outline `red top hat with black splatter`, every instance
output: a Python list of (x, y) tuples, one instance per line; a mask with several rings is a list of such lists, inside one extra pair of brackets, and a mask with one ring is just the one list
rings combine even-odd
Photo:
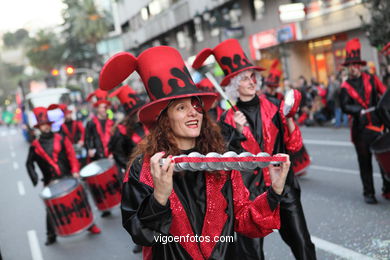
[(140, 109), (139, 115), (140, 121), (149, 127), (155, 124), (160, 114), (167, 106), (170, 100), (198, 96), (203, 102), (204, 108), (207, 112), (216, 98), (216, 94), (200, 92), (195, 85), (186, 66), (179, 52), (174, 48), (167, 46), (158, 46), (147, 49), (136, 58), (132, 54), (125, 52), (119, 53), (110, 58), (104, 66), (100, 74), (99, 81), (99, 87), (104, 90), (108, 90), (114, 88), (126, 79), (132, 72), (137, 71), (143, 82), (151, 101)]
[(61, 109), (64, 114), (65, 115), (73, 112), (70, 109), (69, 111), (66, 104), (51, 104), (48, 108), (48, 110)]
[(51, 124), (55, 122), (50, 121), (48, 117), (48, 109), (47, 109), (44, 107), (37, 107), (33, 109), (33, 112), (35, 116), (37, 121), (36, 125), (33, 126), (36, 128), (37, 128), (41, 125), (46, 124)]
[(279, 87), (282, 71), (278, 69), (279, 61), (280, 60), (275, 60), (272, 64), (268, 75), (266, 79), (265, 80), (265, 85), (269, 87)]
[(146, 103), (142, 100), (141, 100), (134, 90), (129, 86), (125, 85), (117, 89), (108, 96), (111, 98), (115, 96), (119, 99), (119, 100), (125, 109), (126, 113), (130, 114), (130, 115), (138, 111), (140, 107), (141, 107)]
[(231, 78), (242, 72), (246, 70), (252, 69), (260, 71), (264, 71), (264, 68), (257, 66), (253, 65), (249, 60), (243, 50), (238, 40), (234, 39), (229, 39), (224, 41), (217, 45), (214, 49), (206, 48), (201, 51), (196, 57), (192, 66), (193, 68), (198, 69), (202, 66), (204, 62), (210, 55), (214, 55), (218, 63), (224, 72), (225, 76), (221, 83), (221, 86), (225, 86), (229, 84)]
[(353, 38), (355, 39), (352, 39), (346, 43), (346, 57), (345, 62), (341, 65), (345, 66), (352, 65), (350, 64), (355, 64), (366, 65), (367, 63), (366, 61), (362, 60), (361, 59), (361, 46), (360, 42), (358, 38)]
[(91, 102), (94, 96), (96, 100), (93, 105), (94, 107), (98, 107), (101, 104), (105, 104), (108, 106), (112, 105), (111, 104), (110, 101), (107, 100), (108, 92), (100, 89), (98, 89), (88, 95), (86, 99), (89, 102)]
[(387, 56), (388, 55), (390, 55), (390, 42), (386, 44), (381, 51), (383, 54)]

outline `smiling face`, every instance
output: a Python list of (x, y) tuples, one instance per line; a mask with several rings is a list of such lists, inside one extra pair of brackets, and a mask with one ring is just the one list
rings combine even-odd
[(243, 72), (242, 73), (242, 78), (239, 83), (238, 90), (239, 96), (242, 101), (247, 101), (252, 99), (256, 94), (256, 83), (257, 85), (255, 71), (253, 70), (248, 70)]
[(196, 138), (200, 135), (203, 117), (203, 109), (202, 104), (199, 98), (195, 97), (191, 98), (187, 98), (175, 100), (169, 105), (167, 112), (169, 122), (175, 138), (175, 140), (179, 149), (186, 150), (190, 149), (194, 147)]

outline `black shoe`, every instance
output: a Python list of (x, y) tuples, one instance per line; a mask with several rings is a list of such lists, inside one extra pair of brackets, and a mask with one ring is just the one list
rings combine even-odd
[(47, 241), (46, 239), (45, 245), (48, 246), (52, 244), (56, 243), (56, 236), (47, 236)]
[(132, 253), (138, 254), (136, 253), (141, 253), (142, 251), (142, 246), (136, 245), (135, 245), (132, 251), (134, 252)]
[(111, 215), (111, 212), (109, 211), (103, 211), (101, 215), (102, 219), (103, 218), (107, 217)]
[(375, 199), (375, 195), (364, 195), (364, 201), (368, 204), (377, 204), (378, 202), (376, 198)]

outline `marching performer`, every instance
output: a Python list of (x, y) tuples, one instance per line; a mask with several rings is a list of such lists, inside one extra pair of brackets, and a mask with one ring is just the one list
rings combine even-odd
[(216, 91), (214, 86), (211, 81), (207, 78), (204, 78), (198, 83), (196, 85), (199, 90), (206, 92), (213, 92), (217, 94), (217, 98), (215, 102), (213, 104), (208, 112), (211, 118), (217, 122), (221, 119), (220, 118), (224, 112), (225, 111), (219, 104), (221, 97), (219, 93), (217, 92)]
[(145, 104), (145, 102), (141, 100), (133, 89), (129, 85), (124, 85), (110, 94), (109, 97), (117, 97), (125, 109), (126, 115), (122, 122), (121, 122), (115, 126), (108, 147), (120, 169), (124, 172), (129, 161), (131, 153), (135, 147), (149, 131), (138, 121), (138, 111), (141, 106)]
[[(108, 148), (108, 144), (111, 136), (111, 130), (114, 124), (114, 122), (110, 119), (108, 119), (107, 110), (111, 103), (106, 99), (108, 94), (107, 92), (100, 89), (97, 89), (87, 97), (87, 101), (91, 101), (94, 96), (96, 100), (93, 105), (96, 110), (96, 116), (93, 116), (88, 122), (86, 126), (85, 141), (85, 146), (87, 150), (88, 157), (88, 161), (95, 161), (103, 158), (107, 158), (111, 156)], [(109, 211), (103, 211), (101, 217), (108, 217), (112, 213)]]
[[(107, 90), (116, 86), (126, 78), (136, 69), (143, 81), (151, 102), (141, 108), (139, 113), (140, 121), (150, 129), (150, 134), (138, 145), (131, 165), (124, 180), (122, 195), (122, 220), (124, 228), (129, 232), (135, 242), (144, 246), (144, 259), (233, 259), (235, 254), (233, 243), (218, 241), (212, 238), (220, 236), (232, 236), (234, 231), (253, 237), (261, 237), (271, 233), (273, 229), (279, 227), (279, 208), (278, 204), (289, 166), (289, 160), (277, 167), (271, 167), (270, 176), (273, 182), (270, 188), (251, 202), (239, 172), (235, 171), (193, 172), (184, 171), (177, 173), (173, 173), (174, 164), (172, 160), (172, 156), (196, 151), (203, 154), (210, 152), (224, 153), (225, 147), (223, 138), (216, 125), (211, 121), (206, 112), (215, 100), (217, 94), (201, 92), (195, 86), (179, 52), (175, 49), (167, 46), (149, 48), (136, 58), (129, 53), (120, 53), (109, 59), (100, 74), (109, 79), (101, 88)], [(174, 242), (163, 243), (169, 234), (175, 237)], [(161, 167), (160, 161), (164, 157), (168, 159)]]
[[(34, 162), (37, 163), (43, 175), (43, 182), (44, 186), (48, 185), (51, 181), (67, 176), (79, 177), (79, 165), (72, 145), (69, 139), (51, 131), (51, 125), (53, 122), (49, 121), (46, 108), (42, 107), (38, 107), (33, 110), (37, 120), (37, 124), (33, 127), (40, 129), (40, 136), (32, 142), (26, 162), (26, 168), (34, 186), (36, 186), (38, 182), (38, 175), (34, 166)], [(53, 224), (48, 213), (47, 214), (46, 220), (47, 232), (47, 238), (46, 245), (50, 245), (56, 242), (56, 236)], [(101, 232), (99, 228), (95, 225), (88, 229), (93, 234), (97, 234)]]
[[(379, 98), (386, 90), (386, 88), (376, 75), (370, 75), (361, 71), (362, 66), (366, 65), (366, 61), (361, 60), (361, 47), (359, 39), (355, 38), (347, 42), (346, 47), (347, 56), (343, 65), (347, 67), (349, 75), (347, 80), (343, 82), (341, 86), (340, 101), (343, 112), (351, 116), (352, 120), (351, 133), (351, 137), (357, 154), (361, 179), (363, 186), (363, 194), (365, 202), (369, 204), (376, 204), (377, 200), (375, 196), (372, 162), (372, 154), (370, 150), (370, 144), (382, 134), (384, 127), (375, 110), (371, 109), (377, 105)], [(383, 169), (380, 167), (383, 181), (382, 194), (385, 199), (390, 199), (390, 182), (383, 177), (384, 175)]]
[[(222, 116), (221, 121), (222, 130), (231, 149), (239, 152), (246, 151), (256, 154), (263, 152), (271, 154), (280, 152), (289, 153), (297, 152), (302, 146), (302, 137), (292, 118), (286, 118), (281, 111), (279, 102), (275, 99), (270, 100), (264, 95), (256, 96), (256, 84), (260, 82), (257, 71), (265, 70), (250, 63), (237, 40), (229, 39), (219, 44), (214, 49), (204, 48), (197, 56), (193, 64), (194, 69), (200, 68), (209, 55), (214, 55), (225, 74), (225, 77), (220, 84), (225, 87), (228, 95), (238, 98), (237, 106), (230, 109)], [(280, 204), (281, 226), (280, 233), (283, 239), (290, 247), (296, 259), (316, 259), (315, 248), (311, 241), (309, 232), (306, 223), (300, 198), (300, 186), (291, 169), (288, 173), (284, 195)], [(243, 182), (250, 192), (251, 199), (255, 198), (273, 184), (269, 174), (269, 169), (265, 169), (252, 172), (242, 172)], [(263, 239), (254, 239), (238, 233), (238, 254), (245, 259), (264, 259), (263, 248)]]
[(84, 144), (85, 130), (82, 122), (78, 120), (73, 120), (72, 113), (72, 111), (68, 109), (67, 105), (65, 104), (53, 104), (48, 107), (48, 110), (53, 110), (59, 108), (63, 112), (64, 116), (64, 123), (61, 125), (59, 133), (63, 135), (64, 136), (68, 137), (72, 144), (77, 144), (80, 146), (84, 146)]
[(278, 68), (279, 62), (280, 61), (276, 59), (272, 64), (268, 75), (264, 81), (264, 94), (269, 98), (275, 98), (281, 101), (283, 100), (284, 96), (283, 94), (277, 91), (277, 90), (280, 85), (280, 81), (282, 73), (282, 71)]

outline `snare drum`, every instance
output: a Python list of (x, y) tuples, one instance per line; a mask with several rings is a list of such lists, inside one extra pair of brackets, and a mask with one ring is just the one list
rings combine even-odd
[(296, 176), (302, 176), (306, 175), (307, 172), (306, 171), (309, 166), (310, 166), (311, 162), (310, 156), (309, 155), (304, 145), (302, 145), (302, 147), (298, 152), (294, 153), (290, 153), (290, 158), (292, 166), (293, 171)]
[(372, 152), (374, 153), (377, 160), (379, 164), (383, 170), (385, 174), (384, 176), (386, 179), (390, 181), (390, 133), (387, 133), (379, 137), (372, 143), (371, 148)]
[(101, 211), (105, 211), (117, 206), (121, 204), (121, 182), (119, 181), (119, 177), (118, 170), (113, 160), (107, 159), (101, 159), (90, 163), (81, 169), (80, 175), (87, 184), (91, 192), (93, 198), (97, 207)]
[(87, 199), (87, 197), (82, 185), (77, 179), (70, 177), (66, 177), (52, 181), (49, 185), (44, 188), (40, 194), (40, 196), (43, 200), (45, 204), (50, 217), (55, 228), (56, 234), (60, 236), (67, 236), (79, 233), (87, 229), (93, 225), (94, 220), (92, 211)]

